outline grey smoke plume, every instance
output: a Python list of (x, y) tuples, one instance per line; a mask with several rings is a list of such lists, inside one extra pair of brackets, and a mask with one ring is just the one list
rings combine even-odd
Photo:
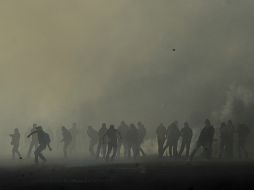
[(221, 121), (225, 120), (232, 119), (237, 123), (246, 123), (250, 125), (251, 126), (253, 126), (254, 122), (253, 118), (254, 108), (254, 100), (253, 91), (250, 89), (246, 87), (242, 86), (232, 85), (227, 93), (225, 105), (224, 104), (220, 112), (214, 113), (214, 117), (218, 118)]
[(250, 0), (239, 1), (233, 0), (215, 0), (211, 1), (195, 0), (191, 1), (183, 0), (104, 0), (46, 0), (40, 1), (28, 0), (18, 1), (0, 1), (0, 19), (1, 23), (0, 40), (0, 81), (1, 89), (0, 106), (1, 139), (3, 147), (9, 146), (7, 134), (11, 132), (13, 128), (19, 127), (23, 129), (22, 134), (36, 121), (46, 127), (58, 127), (63, 124), (69, 125), (76, 120), (79, 126), (94, 125), (97, 129), (103, 121), (110, 123), (118, 123), (122, 120), (129, 122), (143, 121), (152, 134), (160, 122), (168, 123), (174, 120), (187, 121), (194, 127), (201, 127), (205, 118), (211, 118), (215, 121), (231, 118), (237, 122), (244, 120), (252, 123), (251, 117), (253, 108), (252, 96), (254, 80), (253, 75), (253, 35), (254, 31), (253, 22), (254, 15), (253, 10), (254, 2)]

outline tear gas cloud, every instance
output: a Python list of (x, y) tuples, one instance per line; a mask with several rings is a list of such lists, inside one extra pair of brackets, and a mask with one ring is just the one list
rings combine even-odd
[(0, 18), (1, 22), (0, 41), (0, 78), (1, 94), (0, 98), (1, 150), (8, 153), (9, 139), (8, 135), (17, 127), (21, 129), (22, 137), (35, 121), (46, 128), (56, 128), (62, 125), (70, 126), (75, 120), (81, 128), (92, 124), (96, 129), (100, 127), (101, 122), (118, 124), (122, 119), (128, 123), (142, 121), (148, 129), (150, 135), (155, 132), (155, 127), (161, 122), (168, 124), (174, 120), (179, 120), (181, 126), (184, 121), (189, 121), (193, 128), (201, 127), (205, 118), (211, 118), (216, 125), (223, 120), (231, 119), (235, 122), (247, 122), (251, 128), (254, 123), (252, 115), (254, 110), (253, 46), (254, 42), (253, 10), (254, 2), (250, 0), (239, 1), (235, 0), (215, 0), (211, 1), (195, 0), (191, 1), (181, 0), (77, 0), (46, 0), (40, 1), (28, 0), (0, 1)]

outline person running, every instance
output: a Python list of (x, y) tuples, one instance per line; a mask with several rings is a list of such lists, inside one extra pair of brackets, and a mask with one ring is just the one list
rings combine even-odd
[[(36, 150), (39, 144), (38, 139), (37, 133), (34, 133), (32, 136), (32, 137), (29, 148), (27, 155), (27, 158), (30, 158), (33, 147), (35, 151)], [(37, 124), (33, 124), (33, 126), (30, 132), (31, 133), (32, 133), (36, 130)]]
[(33, 135), (36, 134), (38, 135), (39, 146), (38, 147), (35, 151), (34, 153), (35, 155), (35, 163), (38, 164), (39, 162), (39, 158), (44, 162), (48, 161), (47, 160), (42, 153), (47, 147), (48, 147), (51, 152), (52, 150), (52, 148), (50, 146), (50, 138), (48, 134), (43, 130), (41, 126), (37, 126), (39, 127), (36, 127), (36, 130), (32, 132), (27, 136), (28, 138)]
[(197, 142), (196, 146), (192, 152), (191, 157), (190, 155), (190, 160), (192, 160), (198, 150), (199, 150), (202, 146), (204, 151), (206, 159), (210, 159), (212, 155), (212, 146), (214, 134), (215, 129), (214, 128), (211, 124), (209, 120), (207, 118), (205, 121), (205, 126), (200, 133), (200, 135)]
[(66, 152), (68, 152), (68, 148), (70, 144), (72, 141), (72, 136), (70, 131), (64, 126), (62, 126), (62, 133), (63, 139), (60, 141), (64, 143), (63, 150), (64, 154), (64, 158), (67, 158), (68, 157), (68, 153)]
[(19, 151), (20, 135), (20, 133), (17, 127), (14, 131), (14, 134), (11, 134), (10, 136), (12, 140), (11, 141), (11, 145), (13, 146), (12, 151), (12, 158), (14, 161), (15, 157), (16, 153), (19, 157), (19, 159), (22, 159), (22, 157)]

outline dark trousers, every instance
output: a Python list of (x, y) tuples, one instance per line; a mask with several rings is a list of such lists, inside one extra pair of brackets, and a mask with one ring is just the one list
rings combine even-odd
[(108, 149), (106, 157), (106, 160), (109, 160), (110, 155), (113, 149), (113, 153), (110, 159), (113, 160), (115, 159), (117, 152), (117, 144), (113, 143), (109, 143), (108, 145)]
[(191, 141), (189, 140), (183, 140), (181, 146), (179, 153), (179, 156), (181, 156), (184, 150), (185, 148), (186, 150), (186, 158), (190, 157), (189, 156), (190, 146)]
[(40, 144), (38, 148), (36, 149), (34, 153), (35, 155), (35, 163), (38, 163), (39, 161), (39, 157), (42, 161), (46, 162), (44, 161), (48, 161), (47, 160), (42, 153), (42, 150), (43, 152), (46, 148), (46, 144)]
[(175, 143), (170, 143), (168, 146), (169, 150), (169, 154), (171, 158), (177, 158), (178, 155), (177, 150), (177, 143), (173, 142)]
[(212, 155), (212, 144), (210, 143), (205, 144), (197, 143), (197, 144), (193, 151), (192, 150), (191, 158), (192, 160), (198, 150), (202, 147), (203, 147), (204, 151), (204, 152), (206, 159), (210, 159)]
[(35, 148), (35, 151), (38, 147), (38, 142), (34, 141), (32, 141), (29, 146), (29, 151), (28, 149), (27, 157), (30, 158), (33, 147)]
[(165, 141), (165, 139), (163, 138), (157, 138), (158, 146), (158, 152), (159, 158), (162, 158), (163, 156), (163, 154), (164, 150), (163, 152), (164, 146), (163, 148)]
[(18, 149), (19, 149), (19, 145), (14, 145), (12, 151), (12, 159), (15, 159), (15, 155), (16, 153), (19, 157), (20, 159), (21, 157), (21, 155)]

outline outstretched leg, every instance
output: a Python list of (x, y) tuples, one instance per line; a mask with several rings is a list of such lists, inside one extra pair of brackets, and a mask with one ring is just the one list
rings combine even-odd
[(195, 148), (192, 152), (190, 158), (192, 160), (198, 150), (201, 146), (201, 144), (197, 144)]
[(100, 156), (102, 143), (101, 140), (100, 140), (97, 147), (96, 156), (98, 159)]
[(12, 159), (15, 160), (15, 149), (13, 145), (12, 152)]
[(139, 150), (143, 157), (146, 156), (146, 155), (143, 149), (142, 148), (141, 146), (139, 149)]
[(39, 145), (39, 147), (35, 150), (34, 155), (35, 153), (35, 163), (38, 164), (39, 162), (38, 158), (40, 157), (43, 161), (46, 161), (46, 159), (43, 155), (42, 152), (46, 147), (46, 145)]
[(182, 142), (178, 156), (181, 157), (186, 145), (186, 142), (182, 141)]
[[(31, 152), (32, 150), (35, 145), (35, 143), (31, 142), (29, 146), (29, 149), (27, 154), (27, 158), (30, 158), (31, 154)], [(37, 147), (34, 148), (37, 149)]]
[(22, 157), (19, 151), (19, 146), (17, 145), (15, 146), (14, 147), (15, 152), (19, 157), (19, 159), (22, 159)]
[(19, 157), (19, 159), (22, 159), (21, 152), (20, 154), (19, 150), (17, 150), (17, 153)]

